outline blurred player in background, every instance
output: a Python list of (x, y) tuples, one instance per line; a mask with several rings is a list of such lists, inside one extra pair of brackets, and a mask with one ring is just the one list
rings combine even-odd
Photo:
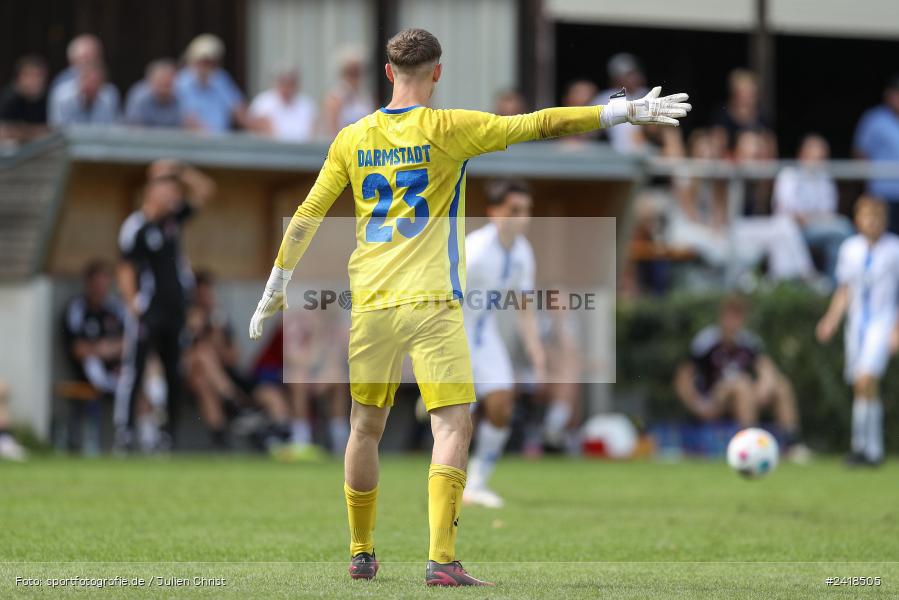
[[(468, 298), (463, 309), (465, 327), (470, 349), (476, 396), (483, 403), (483, 415), (477, 429), (475, 450), (468, 465), (468, 481), (463, 496), (463, 502), (493, 508), (503, 507), (504, 501), (487, 485), (508, 440), (515, 395), (515, 377), (508, 350), (500, 334), (495, 314), (502, 307), (508, 294), (523, 297), (521, 293), (535, 288), (535, 262), (533, 250), (525, 235), (530, 218), (533, 200), (530, 190), (523, 182), (498, 182), (488, 190), (487, 214), (491, 222), (469, 234), (465, 241)], [(545, 378), (545, 356), (538, 330), (535, 307), (517, 309), (519, 331), (539, 385)]]
[(608, 106), (552, 108), (525, 115), (506, 117), (468, 110), (436, 110), (426, 107), (442, 72), (440, 43), (432, 34), (421, 29), (405, 29), (388, 41), (386, 75), (395, 86), (390, 104), (339, 131), (316, 182), (288, 225), (277, 259), (248, 329), (252, 340), (261, 337), (263, 322), (285, 307), (285, 287), (324, 216), (347, 185), (351, 185), (357, 217), (357, 244), (349, 263), (353, 313), (349, 344), (349, 364), (352, 399), (351, 432), (345, 459), (345, 492), (350, 530), (351, 578), (372, 579), (378, 570), (373, 539), (378, 489), (378, 447), (401, 375), (403, 357), (410, 354), (420, 391), (431, 416), (434, 444), (428, 476), (430, 543), (425, 578), (428, 585), (454, 586), (486, 584), (470, 576), (456, 559), (455, 545), (472, 425), (469, 406), (475, 399), (470, 356), (460, 306), (465, 278), (464, 212), (465, 170), (469, 159), (520, 142), (582, 133), (624, 122), (674, 124), (690, 110), (685, 93), (659, 98), (660, 87), (634, 102), (618, 98)]
[(118, 271), (118, 284), (126, 305), (126, 321), (122, 370), (115, 398), (116, 447), (120, 452), (131, 448), (136, 412), (136, 403), (149, 353), (156, 352), (163, 363), (166, 378), (168, 419), (166, 425), (169, 436), (174, 436), (181, 395), (181, 367), (182, 338), (189, 295), (194, 285), (193, 275), (182, 250), (181, 231), (184, 223), (213, 196), (216, 187), (211, 179), (192, 167), (170, 160), (160, 160), (150, 164), (140, 209), (131, 214), (122, 225), (119, 236), (121, 259)]
[(818, 324), (815, 334), (822, 343), (828, 342), (836, 332), (844, 316), (848, 313), (844, 335), (845, 351), (845, 376), (854, 393), (851, 433), (851, 450), (846, 462), (852, 466), (877, 466), (883, 461), (883, 407), (879, 392), (879, 383), (886, 369), (889, 358), (899, 345), (899, 334), (897, 316), (899, 289), (899, 236), (887, 232), (888, 210), (884, 201), (863, 195), (857, 202), (855, 222), (859, 233), (847, 239), (840, 248), (836, 272), (838, 287), (825, 314)]

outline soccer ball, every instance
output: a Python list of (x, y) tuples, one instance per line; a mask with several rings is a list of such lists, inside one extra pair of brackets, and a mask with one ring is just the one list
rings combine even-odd
[(727, 459), (729, 466), (742, 475), (748, 478), (755, 478), (760, 477), (774, 470), (778, 463), (779, 451), (777, 440), (768, 432), (759, 428), (747, 428), (737, 433), (728, 444), (727, 453)]

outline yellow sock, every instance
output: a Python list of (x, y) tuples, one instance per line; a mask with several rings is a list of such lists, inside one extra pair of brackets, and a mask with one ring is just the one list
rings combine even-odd
[(461, 499), (466, 480), (466, 473), (458, 468), (444, 465), (430, 464), (428, 479), (430, 540), (429, 549), (429, 559), (441, 563), (448, 563), (455, 560), (455, 543), (459, 516), (461, 508)]
[(378, 490), (377, 486), (370, 491), (360, 492), (352, 489), (345, 482), (344, 487), (347, 506), (348, 517), (351, 541), (350, 546), (351, 557), (361, 552), (373, 553), (373, 532), (375, 527), (376, 505)]

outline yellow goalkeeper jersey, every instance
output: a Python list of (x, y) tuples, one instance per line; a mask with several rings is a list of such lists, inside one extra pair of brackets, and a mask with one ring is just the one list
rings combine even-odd
[(393, 109), (384, 108), (343, 129), (334, 140), (317, 180), (289, 223), (275, 265), (292, 271), (330, 207), (348, 184), (352, 188), (355, 206), (357, 244), (348, 264), (354, 311), (360, 312), (424, 300), (463, 298), (465, 277), (464, 234), (465, 198), (465, 171), (469, 159), (481, 154), (505, 149), (513, 143), (581, 133), (599, 128), (601, 106), (545, 109), (531, 114), (506, 117), (470, 110), (437, 110), (421, 106)]

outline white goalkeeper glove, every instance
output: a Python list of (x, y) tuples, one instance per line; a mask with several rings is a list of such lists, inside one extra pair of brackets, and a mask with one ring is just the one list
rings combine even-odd
[(661, 87), (657, 86), (641, 99), (630, 101), (626, 100), (623, 89), (619, 94), (615, 94), (603, 109), (600, 115), (600, 120), (603, 127), (608, 127), (627, 122), (638, 125), (655, 124), (670, 126), (679, 126), (678, 118), (685, 117), (692, 107), (686, 100), (690, 97), (685, 93), (681, 93), (660, 97)]
[(249, 327), (249, 338), (255, 341), (261, 337), (264, 321), (274, 315), (279, 311), (287, 308), (286, 299), (286, 287), (290, 280), (292, 272), (277, 267), (273, 267), (262, 296), (251, 319)]

